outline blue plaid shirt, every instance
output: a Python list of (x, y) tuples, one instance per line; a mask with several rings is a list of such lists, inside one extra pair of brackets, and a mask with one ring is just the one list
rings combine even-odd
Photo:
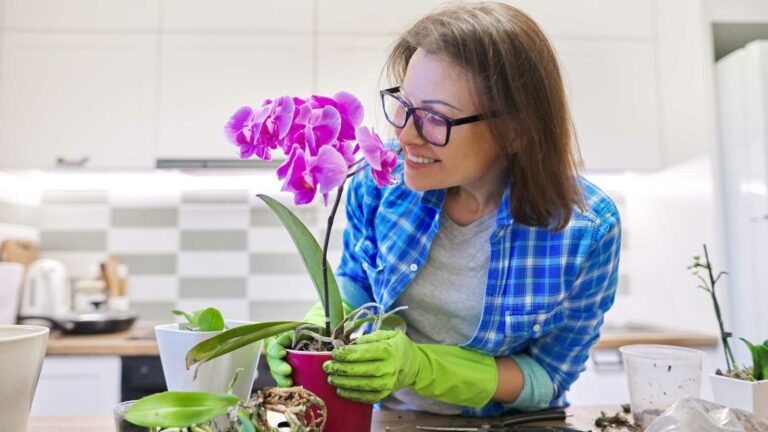
[[(575, 210), (570, 223), (561, 232), (552, 232), (545, 228), (527, 226), (514, 221), (510, 212), (509, 188), (504, 195), (497, 213), (495, 230), (489, 239), (491, 250), (488, 278), (482, 315), (475, 335), (460, 347), (499, 357), (522, 352), (529, 355), (545, 369), (551, 378), (555, 389), (551, 406), (568, 406), (565, 393), (584, 369), (592, 345), (597, 342), (604, 314), (613, 304), (617, 282), (620, 242), (620, 221), (617, 209), (609, 197), (586, 179), (580, 177), (587, 211)], [(440, 214), (446, 190), (413, 191), (402, 183), (379, 189), (366, 171), (350, 180), (346, 206), (348, 224), (344, 232), (342, 257), (336, 274), (343, 298), (354, 307), (374, 300), (389, 310), (427, 260), (430, 245), (439, 227)], [(491, 402), (480, 409), (464, 408), (464, 415), (498, 415), (506, 409), (502, 403)], [(402, 162), (395, 173), (402, 179)]]

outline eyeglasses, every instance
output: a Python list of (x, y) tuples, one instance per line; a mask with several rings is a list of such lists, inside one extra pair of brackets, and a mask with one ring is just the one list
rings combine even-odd
[(420, 137), (429, 143), (436, 146), (443, 146), (447, 145), (452, 127), (471, 123), (490, 118), (493, 115), (475, 115), (454, 119), (428, 108), (416, 108), (396, 94), (400, 92), (400, 86), (380, 91), (383, 109), (388, 122), (397, 128), (404, 128), (409, 118), (413, 116), (415, 128)]

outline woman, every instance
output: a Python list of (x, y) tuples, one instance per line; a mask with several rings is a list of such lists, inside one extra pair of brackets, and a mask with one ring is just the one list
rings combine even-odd
[[(360, 401), (381, 402), (382, 408), (423, 410), (442, 414), (496, 415), (508, 409), (534, 409), (567, 404), (565, 393), (582, 370), (615, 294), (620, 241), (620, 221), (615, 205), (605, 194), (577, 173), (574, 139), (565, 94), (555, 54), (539, 27), (523, 13), (507, 4), (477, 3), (453, 6), (422, 18), (397, 41), (386, 64), (392, 81), (399, 86), (380, 92), (387, 119), (394, 126), (404, 159), (398, 168), (405, 182), (379, 190), (368, 176), (356, 176), (349, 187), (343, 257), (336, 274), (345, 302), (354, 307), (374, 300), (388, 309), (407, 304), (403, 316), (409, 327), (406, 334), (381, 330), (361, 338), (353, 345), (336, 349), (324, 367), (340, 395)], [(290, 385), (290, 367), (280, 359), (285, 354), (280, 344), (270, 343), (268, 350), (269, 367), (280, 385)], [(322, 308), (315, 306), (306, 319), (322, 324)]]

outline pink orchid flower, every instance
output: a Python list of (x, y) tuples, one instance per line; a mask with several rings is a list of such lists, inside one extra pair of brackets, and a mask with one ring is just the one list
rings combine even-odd
[(363, 156), (371, 168), (371, 173), (376, 184), (380, 187), (396, 184), (398, 180), (392, 174), (398, 159), (397, 153), (385, 147), (379, 135), (365, 127), (359, 127), (356, 131), (358, 142), (363, 154)]
[(300, 108), (299, 113), (296, 118), (296, 123), (304, 125), (303, 131), (303, 135), (299, 134), (294, 136), (294, 142), (300, 144), (311, 156), (316, 156), (321, 147), (335, 142), (339, 134), (341, 123), (341, 117), (338, 111), (332, 106), (326, 106), (322, 108), (313, 109), (309, 104), (305, 104)]
[(293, 125), (295, 110), (294, 99), (288, 96), (283, 96), (274, 101), (267, 99), (257, 111), (247, 107), (240, 108), (230, 119), (225, 128), (225, 133), (230, 140), (240, 147), (240, 156), (243, 160), (255, 154), (259, 159), (267, 160), (271, 159), (270, 151), (282, 146), (283, 141)]
[(241, 107), (231, 116), (224, 128), (225, 134), (229, 141), (236, 145), (240, 148), (240, 158), (245, 159), (253, 155), (255, 151), (255, 147), (252, 143), (252, 127), (254, 110), (250, 107)]
[(318, 189), (327, 205), (328, 193), (341, 185), (346, 180), (348, 166), (342, 155), (332, 146), (324, 146), (319, 149), (317, 157), (309, 155), (296, 143), (290, 152), (289, 159), (277, 169), (278, 179), (285, 180), (282, 190), (294, 193), (294, 201), (296, 205), (306, 204), (312, 201)]
[(339, 112), (341, 119), (341, 124), (338, 136), (339, 141), (354, 141), (356, 128), (362, 123), (364, 115), (364, 108), (359, 99), (350, 93), (341, 91), (335, 94), (332, 98), (316, 95), (311, 96), (308, 102), (314, 108), (322, 108), (328, 106), (332, 106)]

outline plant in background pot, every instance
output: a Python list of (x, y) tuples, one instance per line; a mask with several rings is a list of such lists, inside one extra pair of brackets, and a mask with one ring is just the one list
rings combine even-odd
[(244, 369), (244, 376), (234, 387), (234, 393), (243, 400), (250, 396), (253, 382), (256, 378), (261, 344), (242, 347), (201, 366), (194, 371), (188, 370), (185, 366), (185, 356), (192, 347), (221, 333), (226, 330), (253, 323), (249, 321), (224, 320), (220, 311), (214, 308), (209, 308), (189, 313), (174, 309), (173, 314), (185, 317), (188, 322), (158, 325), (154, 327), (167, 387), (172, 391), (193, 391), (224, 392), (230, 379), (238, 369)]
[[(755, 345), (742, 338), (749, 348), (752, 355), (753, 367), (737, 367), (728, 339), (733, 335), (725, 330), (720, 307), (716, 295), (716, 283), (728, 272), (721, 271), (716, 276), (711, 263), (706, 245), (704, 245), (704, 262), (699, 255), (695, 255), (693, 264), (688, 267), (702, 283), (698, 286), (711, 296), (719, 326), (721, 341), (723, 345), (726, 361), (726, 372), (719, 369), (714, 373), (710, 374), (710, 379), (716, 401), (721, 404), (733, 408), (737, 408), (752, 412), (757, 418), (768, 419), (768, 339), (761, 345)], [(700, 270), (705, 272), (706, 278), (700, 274)]]

